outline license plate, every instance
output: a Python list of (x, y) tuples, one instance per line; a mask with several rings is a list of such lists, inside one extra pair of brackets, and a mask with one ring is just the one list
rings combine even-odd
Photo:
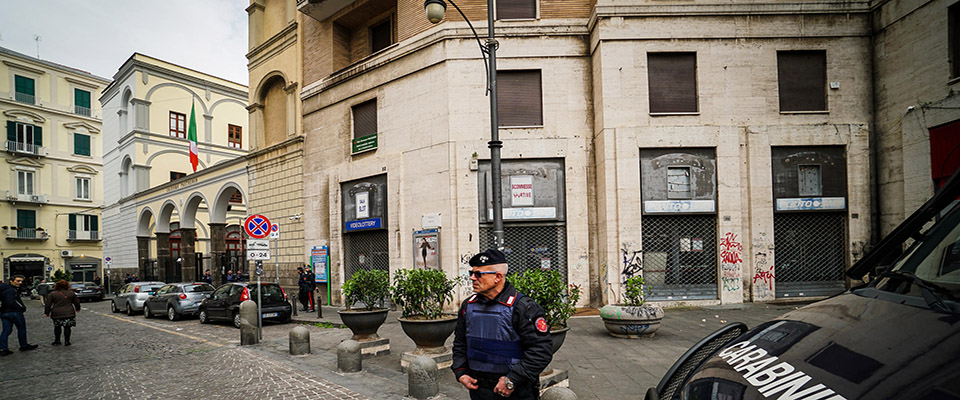
[(91, 293), (94, 291), (92, 290), (84, 290), (81, 292), (86, 293)]
[(278, 313), (265, 313), (261, 315), (264, 318), (276, 317), (280, 314)]

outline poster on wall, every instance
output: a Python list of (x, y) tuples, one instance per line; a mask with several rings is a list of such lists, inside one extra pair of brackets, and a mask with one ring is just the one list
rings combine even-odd
[(315, 283), (327, 283), (327, 277), (328, 246), (319, 246), (321, 247), (314, 246), (311, 250), (311, 263), (313, 271), (315, 275)]
[(428, 229), (426, 230), (414, 231), (413, 236), (414, 262), (414, 267), (422, 269), (430, 268), (440, 270), (439, 241), (439, 229)]

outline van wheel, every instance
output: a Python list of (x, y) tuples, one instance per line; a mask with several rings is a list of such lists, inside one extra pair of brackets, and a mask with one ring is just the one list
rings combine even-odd
[(209, 319), (208, 319), (206, 310), (201, 310), (199, 313), (198, 317), (199, 321), (201, 324), (205, 324), (209, 323)]

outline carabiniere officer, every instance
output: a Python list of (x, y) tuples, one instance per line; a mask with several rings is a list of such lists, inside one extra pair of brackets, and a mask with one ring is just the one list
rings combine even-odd
[(470, 277), (475, 294), (463, 302), (460, 308), (453, 346), (453, 361), (452, 368), (459, 382), (470, 391), (470, 399), (499, 399), (505, 397), (513, 399), (539, 399), (539, 375), (552, 360), (552, 342), (542, 308), (531, 298), (517, 291), (505, 278), (508, 268), (504, 252), (492, 249), (473, 256), (469, 262), (472, 269)]

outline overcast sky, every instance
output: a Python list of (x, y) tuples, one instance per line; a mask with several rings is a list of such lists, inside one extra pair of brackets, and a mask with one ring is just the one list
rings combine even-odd
[(245, 85), (248, 81), (247, 65), (247, 15), (245, 9), (249, 4), (248, 0), (0, 0), (0, 46), (35, 57), (37, 56), (37, 43), (33, 36), (40, 35), (39, 58), (90, 72), (110, 80), (123, 62), (137, 52)]

